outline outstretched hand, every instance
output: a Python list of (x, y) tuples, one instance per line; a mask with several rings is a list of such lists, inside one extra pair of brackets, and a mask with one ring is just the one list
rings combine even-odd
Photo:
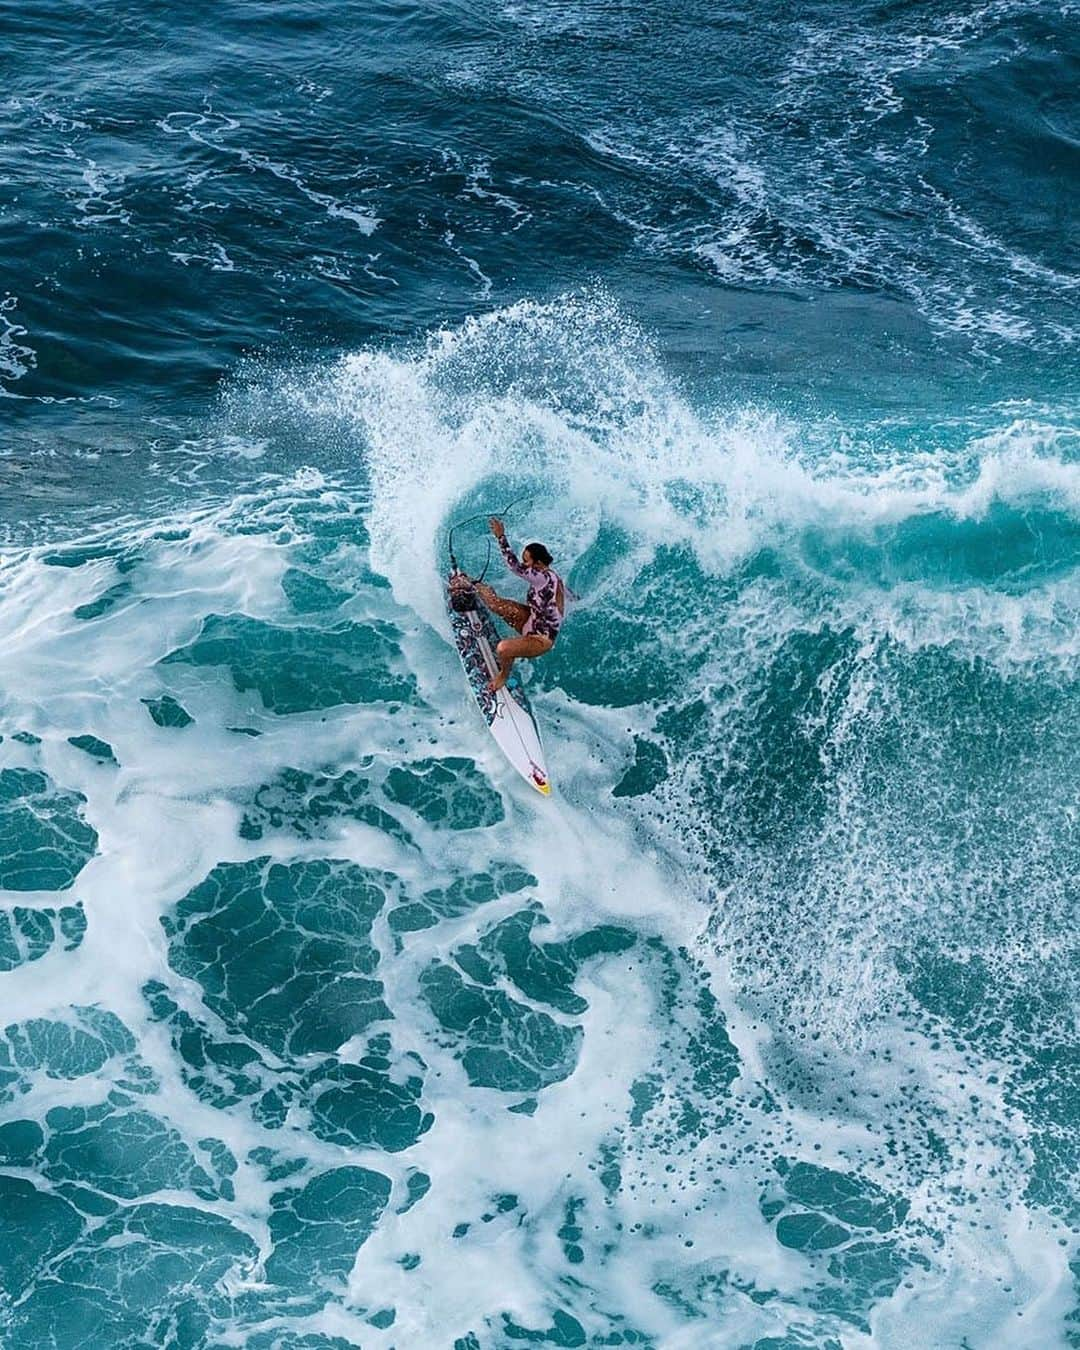
[(505, 529), (502, 521), (496, 516), (489, 517), (489, 526), (493, 535), (498, 539), (505, 537)]

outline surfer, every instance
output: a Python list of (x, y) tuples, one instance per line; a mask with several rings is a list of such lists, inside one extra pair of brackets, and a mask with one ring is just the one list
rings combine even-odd
[(516, 658), (538, 658), (552, 649), (562, 624), (565, 605), (565, 590), (562, 578), (551, 568), (552, 556), (544, 545), (534, 542), (524, 548), (520, 562), (508, 543), (502, 521), (493, 515), (488, 523), (510, 570), (529, 583), (527, 604), (500, 597), (491, 586), (482, 583), (476, 584), (476, 590), (488, 608), (515, 629), (521, 636), (500, 641), (497, 648), (500, 669), (489, 685), (493, 693), (504, 686)]

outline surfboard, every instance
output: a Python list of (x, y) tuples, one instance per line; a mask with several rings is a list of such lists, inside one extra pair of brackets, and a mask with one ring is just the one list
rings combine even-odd
[(515, 668), (505, 686), (493, 694), (488, 685), (499, 669), (495, 652), (499, 638), (492, 616), (479, 598), (465, 574), (455, 570), (449, 575), (447, 586), (447, 604), (454, 640), (474, 699), (497, 744), (514, 769), (539, 793), (550, 796), (551, 788), (538, 727), (527, 696)]

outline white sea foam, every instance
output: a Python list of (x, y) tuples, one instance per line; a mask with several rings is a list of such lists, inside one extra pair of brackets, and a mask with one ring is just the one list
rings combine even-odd
[[(344, 1306), (280, 1324), (359, 1337), (374, 1347), (436, 1344), (476, 1328), (478, 1312), (504, 1310), (525, 1325), (546, 1326), (564, 1262), (554, 1234), (568, 1198), (583, 1202), (585, 1305), (618, 1313), (666, 1347), (719, 1346), (829, 1321), (803, 1306), (813, 1283), (803, 1256), (779, 1246), (757, 1203), (775, 1147), (847, 1170), (856, 1159), (883, 1183), (904, 1187), (946, 1246), (926, 1245), (928, 1265), (875, 1310), (873, 1338), (847, 1328), (844, 1345), (900, 1345), (915, 1323), (940, 1341), (957, 1325), (958, 1296), (967, 1303), (974, 1344), (987, 1345), (1021, 1306), (1038, 1334), (1051, 1334), (1060, 1317), (1062, 1254), (1042, 1219), (1017, 1204), (1005, 1181), (1020, 1165), (1006, 1141), (1017, 1123), (986, 1089), (987, 1127), (969, 1126), (956, 1164), (920, 1181), (875, 1148), (881, 1113), (835, 1121), (794, 1103), (762, 1113), (757, 1104), (771, 1053), (769, 1035), (739, 1008), (724, 962), (699, 943), (709, 911), (665, 859), (679, 839), (644, 844), (632, 817), (609, 807), (605, 793), (626, 760), (626, 713), (583, 707), (564, 697), (539, 700), (562, 793), (542, 810), (521, 800), (467, 714), (441, 641), (426, 625), (406, 634), (404, 650), (428, 704), (402, 725), (361, 707), (330, 718), (269, 719), (222, 677), (175, 685), (196, 718), (182, 749), (148, 720), (137, 697), (158, 687), (153, 665), (165, 651), (191, 637), (205, 613), (239, 611), (282, 620), (279, 580), (289, 554), (290, 505), (306, 491), (293, 484), (217, 511), (163, 523), (192, 529), (184, 541), (153, 540), (153, 530), (120, 531), (118, 541), (141, 552), (130, 600), (88, 625), (73, 628), (69, 615), (111, 581), (109, 560), (74, 569), (44, 568), (37, 556), (9, 556), (1, 611), (7, 720), (45, 735), (40, 751), (4, 742), (3, 761), (41, 763), (56, 780), (84, 791), (102, 849), (78, 882), (90, 929), (77, 954), (50, 957), (7, 978), (20, 1015), (64, 1016), (67, 1002), (100, 1003), (124, 1018), (163, 1085), (149, 1105), (188, 1138), (221, 1137), (240, 1160), (269, 1137), (244, 1114), (204, 1106), (183, 1086), (164, 1030), (148, 1022), (139, 989), (148, 978), (169, 978), (158, 916), (220, 862), (269, 851), (283, 857), (331, 855), (389, 868), (421, 882), (510, 853), (538, 878), (553, 940), (605, 919), (702, 951), (743, 1059), (730, 1128), (689, 1148), (654, 1127), (625, 1138), (630, 1085), (645, 1073), (682, 1071), (662, 1045), (673, 1029), (658, 1013), (656, 975), (634, 952), (597, 966), (578, 983), (589, 1002), (580, 1064), (570, 1079), (545, 1091), (532, 1118), (508, 1113), (503, 1095), (470, 1087), (415, 994), (419, 970), (517, 907), (513, 897), (421, 934), (396, 956), (383, 926), (375, 934), (400, 1047), (420, 1051), (429, 1067), (426, 1096), (437, 1124), (404, 1158), (352, 1150), (348, 1159), (400, 1177), (408, 1164), (432, 1176), (432, 1192), (406, 1215), (387, 1218), (363, 1249), (350, 1283), (354, 1309), (396, 1308), (394, 1328), (375, 1330)], [(357, 749), (396, 761), (402, 732), (426, 753), (476, 755), (504, 794), (506, 825), (462, 843), (408, 817), (422, 847), (412, 858), (364, 827), (342, 829), (329, 844), (238, 841), (232, 793), (268, 780), (279, 766), (347, 765)], [(960, 1117), (965, 1064), (919, 1040), (921, 1090), (939, 1102), (939, 1130)], [(268, 1250), (268, 1184), (241, 1160), (235, 1202), (212, 1204)], [(386, 564), (400, 593), (425, 596), (430, 551), (394, 552), (384, 537)], [(88, 730), (113, 744), (123, 768), (105, 771), (66, 744), (66, 735)], [(605, 1194), (593, 1165), (605, 1144), (622, 1136), (623, 1183), (616, 1200)], [(961, 1183), (984, 1221), (976, 1253), (962, 1233), (968, 1207), (949, 1198)], [(46, 1104), (86, 1104), (87, 1084), (40, 1083)], [(656, 1286), (684, 1289), (714, 1322), (690, 1321)], [(223, 726), (255, 715), (266, 733), (238, 750)], [(305, 1136), (302, 1148), (317, 1166), (340, 1164), (342, 1151)], [(517, 1207), (487, 1225), (480, 1220), (500, 1191), (516, 1195)], [(235, 1270), (233, 1287), (258, 1287), (259, 1270)], [(879, 1076), (886, 1095), (901, 1082), (899, 1066)], [(1014, 1207), (1007, 1227), (995, 1198), (1004, 1189)], [(13, 677), (31, 665), (39, 674), (33, 691)], [(899, 1033), (891, 1043), (897, 1066), (910, 1062)], [(424, 1259), (410, 1274), (399, 1259), (414, 1250)], [(222, 1344), (242, 1344), (244, 1332), (223, 1329)], [(747, 1295), (754, 1288), (774, 1291), (764, 1305)], [(415, 513), (408, 523), (414, 534), (427, 526)]]
[[(852, 442), (842, 427), (809, 429), (755, 407), (709, 411), (695, 408), (660, 372), (642, 336), (603, 298), (550, 305), (519, 304), (436, 335), (414, 354), (362, 353), (345, 359), (325, 378), (306, 379), (292, 395), (313, 416), (340, 418), (360, 431), (373, 487), (372, 552), (402, 600), (436, 623), (441, 605), (429, 545), (485, 481), (497, 480), (504, 499), (531, 488), (530, 529), (547, 533), (571, 559), (586, 550), (602, 516), (629, 530), (637, 561), (662, 544), (690, 546), (708, 573), (723, 572), (780, 536), (790, 544), (801, 531), (849, 532), (875, 550), (881, 531), (926, 517), (954, 523), (983, 521), (994, 507), (1080, 514), (1080, 464), (1075, 463), (1076, 428), (1040, 417), (1005, 415), (999, 425), (955, 444), (955, 437), (884, 454), (872, 443)], [(960, 579), (946, 586), (915, 580), (886, 589), (855, 578), (833, 596), (835, 623), (906, 634), (909, 641), (931, 645), (958, 643), (1013, 661), (1069, 648), (1068, 617), (1077, 603), (1075, 574), (1070, 572), (1017, 595)], [(568, 390), (553, 399), (544, 367), (566, 377)], [(1022, 635), (1028, 623), (1035, 627), (1026, 647)]]
[[(27, 337), (27, 330), (16, 318), (18, 297), (7, 293), (0, 302), (0, 381), (17, 381), (36, 365), (36, 354), (33, 348), (21, 340)], [(0, 382), (0, 396), (7, 396), (9, 391)]]
[[(504, 1311), (525, 1326), (546, 1327), (575, 1277), (574, 1313), (599, 1331), (615, 1313), (668, 1350), (747, 1344), (762, 1336), (831, 1335), (846, 1347), (968, 1342), (990, 1350), (1021, 1324), (1033, 1344), (1054, 1345), (1066, 1305), (1066, 1256), (1054, 1218), (1024, 1196), (1041, 1127), (994, 1080), (1010, 1072), (991, 1046), (955, 1045), (943, 1017), (910, 1020), (895, 962), (915, 942), (944, 941), (959, 955), (1054, 961), (1067, 934), (1052, 877), (1024, 866), (1045, 841), (1015, 838), (995, 878), (1016, 905), (997, 909), (974, 860), (969, 897), (957, 885), (957, 860), (933, 852), (941, 780), (926, 761), (924, 810), (905, 839), (867, 816), (864, 745), (900, 695), (891, 680), (904, 651), (937, 654), (1008, 628), (1022, 675), (1046, 656), (1040, 616), (1071, 642), (1076, 603), (1072, 574), (1008, 595), (983, 583), (938, 592), (916, 581), (888, 588), (843, 574), (808, 590), (765, 572), (729, 602), (696, 605), (678, 636), (689, 665), (683, 694), (707, 708), (708, 754), (686, 754), (666, 789), (636, 804), (609, 795), (662, 709), (597, 707), (565, 691), (536, 693), (559, 795), (541, 806), (521, 798), (467, 703), (445, 636), (438, 564), (446, 522), (491, 500), (534, 491), (524, 521), (571, 562), (614, 525), (628, 542), (584, 604), (617, 615), (638, 572), (664, 548), (683, 550), (712, 584), (731, 577), (763, 549), (794, 558), (792, 541), (823, 524), (863, 532), (936, 514), (948, 530), (982, 518), (998, 503), (1076, 515), (1077, 477), (1051, 421), (1009, 410), (996, 430), (965, 440), (950, 466), (860, 460), (857, 447), (823, 455), (820, 437), (766, 411), (694, 409), (612, 305), (594, 300), (550, 306), (521, 305), (436, 336), (414, 353), (359, 353), (320, 375), (289, 376), (277, 393), (306, 415), (359, 431), (371, 482), (357, 498), (310, 472), (257, 485), (245, 497), (150, 524), (129, 523), (86, 543), (117, 546), (136, 566), (106, 556), (73, 569), (46, 565), (45, 550), (6, 554), (0, 591), (0, 672), (6, 724), (42, 735), (38, 748), (4, 739), (0, 765), (29, 764), (83, 793), (102, 846), (77, 883), (89, 919), (85, 943), (5, 976), (22, 1015), (65, 1015), (68, 1003), (101, 1003), (128, 1023), (163, 1086), (148, 1104), (188, 1139), (223, 1138), (239, 1160), (235, 1202), (209, 1201), (268, 1251), (269, 1184), (246, 1154), (284, 1135), (203, 1103), (185, 1087), (163, 1026), (148, 1021), (141, 985), (162, 978), (194, 1014), (200, 991), (170, 972), (159, 917), (224, 859), (334, 857), (383, 868), (421, 887), (508, 857), (534, 874), (553, 941), (606, 921), (637, 932), (636, 947), (587, 967), (576, 986), (588, 1001), (580, 1062), (571, 1077), (540, 1092), (533, 1116), (507, 1112), (507, 1095), (468, 1085), (459, 1058), (416, 991), (419, 973), (521, 906), (513, 895), (414, 935), (400, 953), (383, 918), (373, 929), (397, 1048), (422, 1055), (434, 1127), (401, 1156), (322, 1144), (291, 1119), (284, 1132), (317, 1167), (358, 1161), (401, 1181), (410, 1166), (432, 1176), (431, 1193), (404, 1215), (387, 1215), (362, 1249), (350, 1281), (351, 1303), (279, 1325), (332, 1332), (377, 1348), (449, 1343)], [(357, 588), (344, 612), (394, 624), (423, 701), (392, 718), (377, 705), (275, 718), (219, 669), (157, 666), (162, 655), (194, 638), (205, 615), (241, 613), (287, 625), (333, 622), (289, 610), (280, 583), (307, 537), (304, 512), (313, 504), (366, 518), (372, 563), (393, 590), (356, 586), (365, 552), (347, 538), (322, 562), (325, 579)], [(854, 652), (817, 673), (819, 744), (829, 774), (829, 811), (809, 833), (799, 820), (773, 851), (741, 845), (721, 886), (713, 878), (717, 842), (731, 848), (705, 794), (789, 640), (852, 631)], [(384, 768), (419, 754), (473, 757), (499, 791), (507, 819), (462, 837), (395, 806), (418, 848), (358, 822), (335, 827), (326, 840), (238, 838), (239, 799), (286, 767), (342, 770), (367, 755)], [(824, 1262), (783, 1246), (761, 1205), (780, 1157), (861, 1174), (911, 1201), (903, 1282), (874, 1302), (867, 1329), (818, 1303)], [(684, 1011), (663, 1002), (672, 980), (692, 1000), (688, 964), (665, 976), (647, 939), (695, 954), (740, 1055), (729, 1098), (697, 1103), (727, 1114), (691, 1140), (681, 1126), (678, 1084), (691, 1072)], [(181, 733), (155, 727), (140, 702), (168, 685), (197, 719)], [(584, 1264), (568, 1269), (558, 1235), (568, 1201), (579, 1202)], [(1015, 762), (1012, 788), (1021, 802), (1051, 780), (1033, 757)], [(95, 764), (66, 740), (89, 731), (115, 747), (120, 769)], [(641, 1125), (628, 1126), (632, 1087), (655, 1076), (658, 1098)], [(49, 1104), (86, 1102), (88, 1087), (51, 1081), (35, 1084)], [(76, 622), (72, 613), (121, 581), (130, 588), (97, 618)], [(615, 1149), (623, 1181), (614, 1193), (601, 1181), (603, 1149)], [(394, 1327), (378, 1330), (363, 1319), (385, 1305), (396, 1308)], [(259, 1287), (257, 1264), (229, 1276), (235, 1289)], [(514, 1194), (517, 1203), (485, 1222), (496, 1194)], [(264, 735), (241, 741), (225, 727), (255, 723)], [(223, 1327), (220, 1343), (242, 1345), (246, 1329)]]
[(380, 219), (365, 207), (311, 187), (304, 175), (294, 166), (229, 140), (233, 133), (243, 129), (240, 122), (207, 107), (200, 113), (176, 110), (159, 120), (158, 127), (168, 135), (184, 135), (218, 154), (229, 155), (255, 172), (262, 172), (290, 185), (303, 197), (322, 208), (329, 217), (348, 221), (364, 235), (370, 235), (379, 227)]
[(962, 334), (978, 352), (998, 355), (1005, 346), (1053, 352), (1077, 341), (1075, 318), (1068, 301), (1080, 280), (1065, 262), (1008, 244), (993, 216), (995, 195), (976, 180), (942, 189), (939, 140), (950, 133), (949, 113), (929, 110), (920, 92), (942, 80), (947, 63), (961, 61), (993, 81), (995, 66), (1005, 66), (1028, 7), (1022, 0), (960, 6), (947, 12), (895, 14), (874, 29), (795, 18), (777, 34), (776, 75), (769, 97), (744, 101), (729, 92), (718, 117), (709, 108), (643, 116), (608, 115), (582, 132), (591, 149), (619, 166), (619, 180), (596, 193), (606, 209), (632, 231), (642, 250), (699, 261), (730, 285), (780, 287), (802, 294), (855, 286), (901, 301), (941, 334)]

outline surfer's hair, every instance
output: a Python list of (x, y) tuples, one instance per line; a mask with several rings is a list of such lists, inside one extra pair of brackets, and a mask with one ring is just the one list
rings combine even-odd
[(527, 545), (524, 551), (529, 553), (533, 560), (543, 566), (549, 566), (553, 561), (552, 556), (546, 547), (542, 543), (535, 542)]

